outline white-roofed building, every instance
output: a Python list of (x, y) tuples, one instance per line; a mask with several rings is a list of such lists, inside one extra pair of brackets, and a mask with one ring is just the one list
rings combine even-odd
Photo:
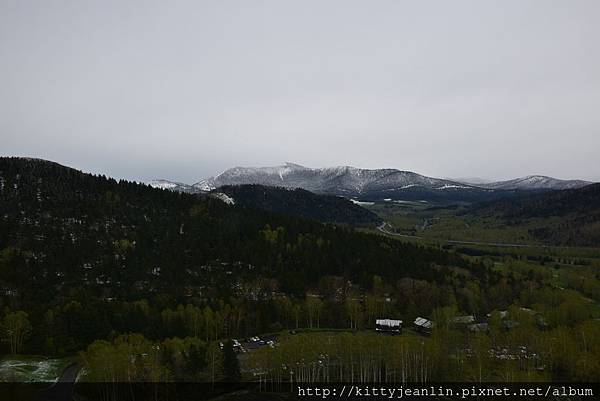
[(388, 319), (376, 319), (376, 331), (388, 332), (401, 333), (402, 327), (402, 320)]
[(425, 318), (419, 317), (417, 317), (414, 322), (415, 329), (420, 332), (424, 334), (431, 334), (431, 331), (434, 326), (434, 322), (431, 321)]

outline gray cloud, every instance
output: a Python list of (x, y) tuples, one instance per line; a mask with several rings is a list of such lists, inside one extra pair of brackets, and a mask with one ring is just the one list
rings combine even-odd
[(42, 1), (0, 0), (0, 154), (27, 155), (52, 159), (81, 169), (134, 179), (169, 178), (190, 182), (235, 165), (270, 165), (288, 161), (314, 166), (348, 164), (360, 167), (393, 167), (435, 176), (507, 178), (529, 174), (600, 180), (597, 156), (600, 146), (600, 52), (596, 42), (600, 35), (600, 3), (596, 1), (374, 1)]

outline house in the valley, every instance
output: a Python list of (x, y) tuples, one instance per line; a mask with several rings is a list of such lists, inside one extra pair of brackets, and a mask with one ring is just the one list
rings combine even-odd
[(419, 317), (417, 317), (414, 322), (414, 326), (415, 330), (422, 334), (429, 335), (431, 334), (432, 329), (434, 326), (434, 322), (431, 321), (425, 318)]
[(388, 332), (401, 334), (402, 330), (402, 320), (390, 319), (376, 319), (375, 330), (381, 332)]

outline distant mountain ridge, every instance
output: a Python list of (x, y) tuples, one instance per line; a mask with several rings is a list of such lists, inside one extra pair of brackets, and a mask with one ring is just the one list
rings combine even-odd
[(226, 185), (235, 185), (254, 184), (294, 188), (302, 188), (313, 192), (360, 196), (362, 194), (379, 190), (404, 189), (417, 186), (441, 190), (453, 188), (469, 188), (473, 186), (452, 181), (428, 177), (412, 172), (393, 169), (362, 169), (349, 166), (341, 166), (321, 168), (310, 168), (291, 163), (287, 163), (281, 166), (269, 167), (236, 167), (228, 170), (216, 176), (201, 181), (193, 185), (196, 189), (207, 191)]
[(560, 189), (577, 188), (590, 184), (586, 181), (576, 180), (563, 180), (542, 176), (530, 176), (507, 181), (484, 183), (469, 183), (456, 180), (434, 178), (408, 171), (393, 169), (364, 169), (346, 166), (311, 168), (292, 163), (286, 163), (280, 166), (266, 167), (233, 167), (216, 176), (202, 180), (192, 185), (173, 183), (163, 180), (150, 183), (150, 185), (186, 192), (208, 192), (223, 186), (246, 185), (258, 185), (289, 188), (299, 188), (320, 194), (335, 195), (364, 200), (381, 200), (388, 199), (411, 200), (425, 200), (434, 202), (455, 201), (465, 201), (469, 202), (490, 200), (518, 195), (522, 191), (539, 191)]
[(477, 184), (477, 186), (490, 189), (517, 190), (553, 190), (574, 189), (583, 187), (592, 184), (592, 182), (581, 180), (564, 180), (541, 175), (532, 175), (510, 180)]

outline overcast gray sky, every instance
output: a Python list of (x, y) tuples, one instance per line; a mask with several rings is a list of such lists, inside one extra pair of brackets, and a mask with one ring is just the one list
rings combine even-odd
[(392, 167), (440, 177), (512, 178), (530, 174), (543, 174), (566, 178), (600, 179), (600, 0), (352, 1), (348, 0), (246, 1), (110, 1), (0, 0), (0, 154), (47, 158), (88, 171), (139, 180), (165, 177), (191, 183), (235, 165), (252, 166), (274, 165), (289, 161), (310, 166), (350, 165), (369, 168)]

